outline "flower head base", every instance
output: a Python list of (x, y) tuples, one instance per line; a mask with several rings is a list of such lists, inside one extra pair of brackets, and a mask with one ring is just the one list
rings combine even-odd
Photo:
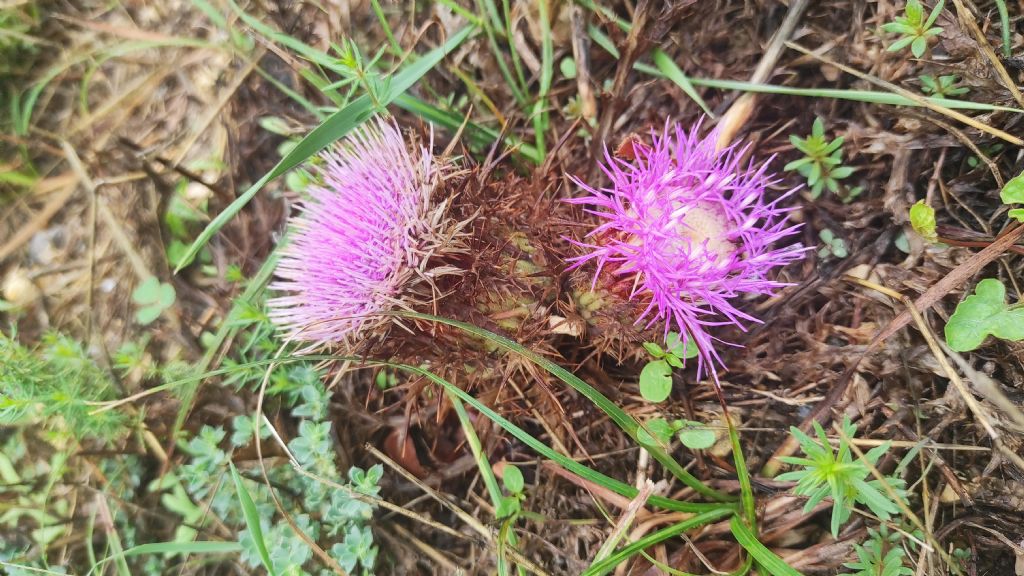
[(382, 120), (368, 124), (322, 155), (323, 164), (317, 169), (320, 183), (309, 188), (309, 197), (301, 204), (299, 213), (291, 219), (291, 240), (282, 253), (271, 288), (287, 294), (269, 300), (270, 318), (296, 340), (321, 344), (349, 342), (368, 325), (381, 321), (379, 314), (403, 305), (401, 299), (413, 279), (424, 275), (427, 260), (437, 245), (437, 230), (443, 222), (442, 207), (431, 207), (431, 196), (441, 177), (428, 148), (409, 151), (396, 124)]
[(698, 346), (698, 378), (704, 369), (714, 375), (714, 364), (723, 365), (712, 343), (718, 340), (707, 332), (710, 327), (733, 324), (743, 329), (745, 322), (760, 322), (732, 303), (741, 294), (769, 294), (785, 284), (768, 279), (771, 269), (802, 258), (806, 249), (798, 244), (777, 248), (773, 245), (798, 231), (799, 226), (788, 223), (786, 215), (791, 209), (778, 204), (793, 192), (767, 203), (764, 189), (776, 182), (763, 165), (758, 167), (740, 163), (744, 151), (734, 147), (716, 151), (717, 132), (698, 138), (699, 123), (688, 132), (678, 125), (653, 136), (653, 146), (635, 145), (636, 160), (631, 164), (607, 154), (602, 168), (613, 184), (608, 188), (596, 189), (575, 180), (589, 195), (568, 202), (590, 206), (584, 210), (603, 220), (583, 241), (572, 241), (589, 252), (571, 259), (574, 268), (592, 260), (597, 263), (594, 285), (603, 270), (630, 286), (629, 298), (646, 304), (636, 323), (646, 322), (646, 328), (664, 320), (664, 331), (676, 330), (685, 335), (684, 346)]

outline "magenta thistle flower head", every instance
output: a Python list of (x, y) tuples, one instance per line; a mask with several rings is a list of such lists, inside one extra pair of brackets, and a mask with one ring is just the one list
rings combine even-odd
[(631, 286), (629, 297), (645, 306), (636, 323), (646, 322), (646, 328), (664, 321), (664, 331), (678, 330), (687, 346), (698, 346), (698, 378), (705, 369), (713, 375), (722, 362), (713, 345), (718, 339), (712, 335), (715, 326), (733, 324), (743, 329), (745, 323), (760, 321), (739, 308), (735, 300), (742, 294), (769, 294), (785, 284), (770, 279), (770, 270), (802, 258), (806, 249), (798, 244), (775, 247), (800, 228), (787, 221), (788, 208), (779, 205), (793, 190), (772, 201), (765, 200), (765, 189), (778, 181), (766, 171), (766, 164), (758, 167), (742, 162), (745, 149), (716, 150), (717, 131), (702, 138), (698, 137), (699, 123), (689, 131), (667, 125), (662, 135), (652, 132), (652, 146), (635, 145), (636, 160), (632, 163), (612, 157), (607, 151), (602, 169), (611, 181), (611, 187), (596, 189), (574, 178), (589, 195), (568, 202), (590, 206), (584, 210), (602, 219), (583, 241), (572, 241), (589, 252), (574, 258), (572, 268), (596, 261), (595, 286), (602, 271)]
[(316, 168), (318, 184), (311, 186), (296, 215), (290, 221), (291, 235), (289, 244), (283, 248), (271, 288), (284, 294), (269, 300), (270, 318), (293, 339), (321, 344), (348, 342), (368, 325), (381, 321), (379, 314), (403, 305), (402, 297), (413, 279), (430, 274), (425, 265), (437, 242), (436, 230), (443, 223), (442, 206), (433, 207), (430, 199), (441, 177), (428, 148), (409, 149), (397, 126), (390, 121), (369, 122), (322, 155), (322, 164)]

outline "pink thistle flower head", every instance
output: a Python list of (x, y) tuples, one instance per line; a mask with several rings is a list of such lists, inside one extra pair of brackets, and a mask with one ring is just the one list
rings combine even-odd
[(308, 188), (308, 197), (300, 203), (298, 213), (290, 219), (291, 240), (283, 249), (270, 288), (283, 294), (268, 301), (270, 318), (294, 340), (324, 344), (349, 342), (365, 328), (381, 321), (380, 313), (404, 306), (401, 299), (413, 278), (429, 274), (425, 267), (438, 236), (434, 233), (441, 223), (443, 206), (432, 208), (431, 197), (441, 177), (428, 148), (409, 149), (394, 121), (379, 120), (367, 123), (320, 156), (323, 163), (316, 168), (318, 183)]
[(718, 339), (710, 334), (716, 326), (735, 325), (744, 330), (745, 323), (760, 321), (737, 307), (736, 299), (742, 294), (769, 294), (785, 284), (770, 279), (770, 270), (803, 258), (806, 249), (798, 244), (775, 247), (800, 229), (786, 219), (790, 209), (779, 204), (796, 190), (768, 202), (764, 190), (778, 181), (766, 171), (766, 164), (759, 167), (742, 162), (746, 148), (716, 150), (717, 130), (703, 138), (698, 137), (699, 123), (689, 131), (667, 125), (662, 135), (652, 132), (653, 145), (634, 145), (636, 160), (630, 163), (607, 154), (602, 167), (612, 186), (596, 189), (574, 178), (588, 195), (567, 202), (588, 206), (585, 211), (597, 216), (601, 222), (581, 241), (571, 240), (588, 252), (571, 260), (573, 269), (591, 261), (596, 262), (595, 285), (602, 270), (630, 286), (629, 298), (645, 305), (636, 322), (649, 327), (663, 321), (665, 334), (674, 329), (682, 335), (684, 348), (697, 345), (698, 379), (705, 369), (715, 377), (715, 365), (724, 366), (713, 345)]

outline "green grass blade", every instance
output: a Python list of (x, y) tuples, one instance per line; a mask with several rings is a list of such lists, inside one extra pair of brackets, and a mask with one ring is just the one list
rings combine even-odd
[(399, 57), (403, 52), (401, 47), (394, 36), (383, 10), (378, 0), (370, 0), (374, 11), (389, 43), (393, 54)]
[(171, 542), (142, 544), (128, 549), (118, 554), (112, 555), (99, 561), (87, 575), (92, 574), (93, 570), (112, 560), (135, 556), (158, 554), (226, 554), (242, 552), (242, 547), (238, 542), (218, 541), (195, 541), (191, 542)]
[[(377, 363), (422, 376), (444, 388), (446, 392), (455, 396), (495, 422), (507, 432), (546, 458), (556, 463), (574, 474), (628, 498), (633, 498), (640, 492), (635, 487), (607, 476), (575, 461), (555, 451), (497, 413), (475, 398), (438, 375), (419, 367), (395, 363), (377, 362)], [(734, 505), (721, 503), (689, 503), (652, 495), (647, 501), (652, 505), (671, 510), (700, 513), (712, 510), (734, 513)], [(337, 359), (345, 359), (363, 362), (363, 358), (333, 357)]]
[(697, 92), (689, 79), (670, 57), (661, 50), (656, 47), (652, 52), (652, 58), (659, 71), (666, 77), (682, 89), (704, 112), (708, 116), (713, 119), (715, 116), (705, 102)]
[(229, 463), (232, 477), (240, 503), (245, 521), (255, 544), (259, 556), (268, 573), (272, 576), (276, 576), (276, 572), (268, 551), (257, 509), (249, 493), (242, 483), (242, 479), (233, 463)]
[[(445, 127), (453, 131), (458, 130), (465, 122), (464, 117), (452, 112), (440, 109), (410, 94), (402, 94), (393, 101), (394, 105), (413, 113), (434, 124)], [(481, 146), (488, 146), (500, 138), (500, 133), (490, 128), (471, 122), (466, 122), (464, 133), (472, 145)], [(506, 136), (505, 141), (521, 156), (537, 164), (541, 162), (541, 157), (536, 148), (531, 145), (523, 143), (513, 136)]]
[(752, 535), (756, 538), (757, 534), (757, 521), (755, 500), (749, 471), (746, 465), (738, 432), (729, 415), (724, 412), (723, 417), (726, 421), (733, 454), (734, 463), (741, 492), (741, 502), (744, 520)]
[[(249, 188), (211, 221), (190, 246), (176, 269), (176, 273), (191, 262), (199, 252), (221, 228), (237, 214), (268, 182), (300, 164), (373, 116), (376, 112), (372, 99), (364, 94), (330, 116), (301, 140), (275, 167)], [(381, 105), (385, 106), (412, 86), (443, 59), (446, 55), (470, 36), (474, 29), (468, 26), (451, 36), (445, 44), (429, 52), (393, 76), (389, 90), (381, 95)]]
[(1011, 32), (1008, 12), (1005, 0), (995, 0), (996, 5), (1000, 20), (1000, 26), (1003, 46), (1003, 54), (1004, 58), (1010, 58), (1012, 54), (1011, 49)]
[[(820, 88), (802, 88), (728, 80), (708, 79), (689, 77), (689, 81), (694, 85), (726, 90), (807, 97), (828, 98), (863, 102), (886, 105), (920, 107), (917, 102), (894, 93), (865, 90), (828, 89)], [(959, 100), (928, 97), (926, 100), (948, 108), (984, 111), (997, 111), (1019, 113), (1024, 113), (1024, 110), (1010, 107)], [(638, 63), (633, 67), (639, 71), (655, 76), (666, 77), (662, 70), (643, 63)]]
[(535, 136), (535, 141), (539, 156), (543, 159), (546, 155), (545, 133), (548, 128), (549, 121), (547, 107), (547, 100), (553, 76), (553, 46), (551, 26), (548, 5), (548, 0), (538, 0), (537, 4), (541, 31), (542, 56), (538, 95), (533, 111), (533, 120)]
[(601, 576), (612, 571), (620, 564), (649, 547), (681, 534), (689, 530), (720, 520), (733, 513), (728, 509), (720, 509), (706, 512), (648, 535), (623, 547), (606, 558), (591, 565), (581, 576)]
[[(479, 337), (499, 347), (528, 359), (544, 369), (586, 397), (605, 413), (636, 443), (640, 444), (637, 438), (638, 422), (597, 390), (564, 368), (546, 358), (527, 349), (514, 341), (470, 324), (431, 315), (409, 312), (400, 312), (400, 316), (436, 322), (452, 326)], [(731, 501), (733, 498), (707, 486), (687, 471), (670, 456), (657, 446), (645, 445), (649, 453), (678, 479), (697, 492), (709, 498), (720, 501)]]
[(730, 528), (734, 536), (739, 543), (770, 576), (803, 576), (799, 572), (787, 564), (779, 557), (761, 543), (740, 517), (734, 516), (730, 521)]
[[(502, 493), (489, 461), (483, 451), (482, 445), (462, 402), (449, 392), (448, 397), (459, 419), (469, 446), (476, 462), (493, 505), (497, 511), (502, 498)], [(497, 554), (497, 569), (499, 576), (508, 575), (508, 568), (503, 547), (499, 547)], [(518, 542), (514, 531), (509, 529), (501, 540), (512, 546), (516, 546)]]

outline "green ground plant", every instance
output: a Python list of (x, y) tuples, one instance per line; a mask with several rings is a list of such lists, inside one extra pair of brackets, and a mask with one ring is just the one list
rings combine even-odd
[(695, 358), (698, 353), (698, 349), (692, 342), (685, 348), (678, 332), (669, 332), (665, 348), (653, 342), (645, 342), (642, 347), (654, 358), (643, 367), (639, 377), (639, 390), (644, 399), (651, 402), (661, 402), (668, 398), (672, 388), (672, 368), (683, 368), (685, 360)]
[(924, 8), (919, 0), (908, 0), (904, 9), (904, 15), (896, 17), (894, 21), (883, 24), (882, 29), (885, 33), (896, 34), (900, 36), (897, 40), (888, 46), (887, 51), (896, 52), (910, 47), (911, 52), (915, 58), (921, 58), (927, 49), (929, 39), (939, 35), (944, 29), (933, 25), (944, 7), (944, 0), (939, 0), (929, 14), (925, 16)]
[(841, 135), (829, 141), (825, 134), (824, 121), (819, 117), (814, 120), (811, 134), (804, 138), (790, 134), (790, 141), (797, 150), (804, 154), (804, 157), (786, 164), (784, 170), (797, 172), (806, 179), (812, 199), (817, 199), (825, 188), (840, 196), (846, 203), (861, 193), (859, 188), (841, 191), (839, 181), (848, 178), (856, 169), (843, 165), (843, 147), (844, 139)]
[[(838, 536), (841, 526), (849, 520), (857, 504), (865, 506), (881, 520), (888, 521), (901, 514), (900, 506), (890, 497), (881, 480), (869, 479), (872, 469), (890, 448), (890, 443), (885, 443), (868, 451), (862, 461), (854, 456), (847, 438), (853, 439), (856, 432), (856, 426), (846, 417), (841, 425), (845, 435), (840, 437), (837, 448), (834, 447), (819, 422), (814, 423), (815, 437), (811, 437), (794, 426), (789, 432), (798, 440), (804, 457), (782, 457), (784, 462), (799, 468), (777, 476), (776, 480), (797, 482), (793, 493), (808, 497), (804, 510), (809, 512), (828, 497), (832, 500), (830, 528), (833, 535)], [(899, 476), (901, 469), (885, 478), (885, 482), (902, 500), (906, 499), (905, 482)]]
[(942, 75), (937, 77), (933, 75), (923, 75), (919, 77), (922, 87), (922, 91), (926, 94), (938, 98), (950, 98), (966, 94), (970, 91), (967, 87), (959, 85), (959, 77), (955, 75)]
[(852, 576), (912, 576), (915, 572), (911, 567), (907, 566), (908, 552), (903, 543), (912, 550), (916, 546), (915, 539), (905, 538), (899, 532), (890, 532), (886, 526), (882, 525), (878, 530), (868, 528), (868, 538), (862, 543), (855, 546), (857, 561), (844, 564), (845, 567), (854, 571), (849, 573)]

